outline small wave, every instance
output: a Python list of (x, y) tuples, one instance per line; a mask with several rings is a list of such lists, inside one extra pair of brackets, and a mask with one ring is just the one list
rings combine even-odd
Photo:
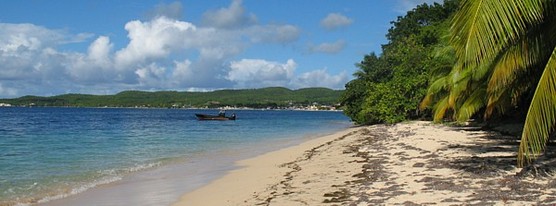
[(121, 180), (123, 178), (120, 176), (115, 176), (113, 177), (103, 178), (103, 179), (86, 184), (79, 187), (74, 188), (64, 193), (60, 194), (54, 194), (46, 195), (46, 197), (38, 197), (18, 198), (15, 200), (4, 202), (0, 202), (0, 206), (12, 206), (10, 205), (19, 206), (29, 206), (35, 204), (45, 203), (47, 202), (64, 198), (84, 192), (88, 190), (97, 186), (111, 183), (117, 181)]
[(140, 171), (157, 167), (161, 166), (163, 164), (160, 162), (154, 162), (156, 163), (140, 164), (135, 166), (127, 169), (126, 170), (127, 173), (136, 172)]
[[(140, 164), (135, 165), (135, 166), (123, 169), (114, 169), (99, 171), (99, 174), (103, 176), (108, 176), (98, 180), (94, 181), (80, 186), (72, 189), (68, 192), (61, 194), (47, 196), (35, 202), (37, 203), (44, 203), (55, 200), (64, 198), (81, 193), (98, 186), (112, 183), (118, 181), (122, 180), (125, 175), (136, 172), (160, 166), (161, 164), (159, 161), (154, 163)], [(30, 205), (27, 203), (22, 203), (22, 205)]]
[(107, 184), (121, 180), (124, 177), (120, 176), (112, 176), (114, 177), (109, 177), (89, 183), (82, 185), (82, 186), (71, 189), (70, 191), (66, 193), (48, 196), (41, 199), (36, 202), (38, 203), (45, 203), (51, 201), (68, 197), (72, 195), (75, 195), (86, 191), (97, 186)]

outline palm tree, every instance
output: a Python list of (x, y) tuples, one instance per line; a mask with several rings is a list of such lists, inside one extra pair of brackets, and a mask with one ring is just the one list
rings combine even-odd
[[(472, 79), (484, 96), (463, 95), (458, 97), (462, 101), (470, 101), (475, 98), (472, 102), (474, 106), (464, 117), (478, 111), (477, 107), (486, 107), (485, 115), (488, 116), (495, 111), (502, 112), (510, 105), (516, 105), (516, 99), (522, 98), (529, 91), (533, 94), (524, 124), (518, 156), (518, 165), (522, 166), (538, 156), (545, 148), (548, 141), (549, 134), (554, 130), (556, 122), (556, 35), (556, 1), (548, 0), (463, 0), (460, 8), (455, 15), (452, 27), (451, 41), (455, 51), (458, 66), (454, 67), (452, 73), (462, 73), (466, 71), (485, 74), (487, 78)], [(463, 104), (455, 107), (456, 112), (466, 108)]]

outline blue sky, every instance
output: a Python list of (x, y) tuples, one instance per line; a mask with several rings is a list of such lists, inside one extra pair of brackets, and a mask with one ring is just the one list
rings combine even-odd
[(135, 1), (121, 0), (102, 0), (94, 1), (64, 0), (48, 1), (40, 0), (0, 1), (0, 98), (34, 95), (47, 96), (69, 93), (102, 94), (112, 94), (125, 90), (157, 91), (162, 90), (191, 91), (209, 91), (219, 89), (236, 89), (280, 86), (294, 89), (310, 87), (325, 87), (342, 90), (357, 69), (354, 65), (370, 52), (380, 53), (380, 45), (386, 43), (385, 35), (390, 27), (390, 22), (419, 4), (435, 2), (432, 0), (356, 0), (344, 1), (322, 0), (213, 0), (209, 1), (199, 0), (166, 1), (154, 0)]

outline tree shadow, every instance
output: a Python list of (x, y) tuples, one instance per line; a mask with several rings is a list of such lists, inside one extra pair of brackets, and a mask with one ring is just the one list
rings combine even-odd
[[(498, 131), (490, 130), (484, 130), (484, 127), (451, 127), (453, 131), (482, 132), (477, 135), (478, 140), (482, 139), (488, 141), (477, 141), (477, 143), (470, 145), (448, 145), (445, 149), (454, 149), (456, 148), (468, 151), (475, 155), (468, 157), (461, 157), (444, 162), (450, 168), (460, 170), (468, 174), (489, 177), (504, 174), (517, 168), (517, 154), (520, 142), (519, 137), (511, 135), (502, 134)], [(556, 142), (552, 141), (547, 144), (546, 151), (530, 164), (526, 166), (516, 173), (516, 177), (549, 177), (556, 174)]]

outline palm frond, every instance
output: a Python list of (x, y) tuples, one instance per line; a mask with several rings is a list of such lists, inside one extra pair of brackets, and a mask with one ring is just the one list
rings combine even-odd
[(484, 115), (484, 118), (487, 119), (491, 117), (494, 113), (495, 111), (499, 113), (500, 114), (504, 114), (509, 106), (512, 102), (512, 96), (511, 89), (510, 89), (506, 87), (504, 90), (498, 90), (495, 92), (487, 92), (488, 94), (487, 93), (488, 98)]
[(478, 111), (485, 106), (486, 102), (486, 88), (484, 87), (479, 87), (472, 92), (469, 97), (466, 98), (464, 103), (457, 109), (457, 121), (459, 122), (463, 122), (468, 120)]
[(419, 107), (422, 111), (423, 110), (431, 105), (431, 103), (435, 100), (437, 95), (443, 91), (447, 90), (447, 88), (449, 85), (447, 79), (449, 79), (449, 76), (445, 76), (439, 78), (430, 84), (425, 97), (424, 98), (421, 102)]
[(490, 63), (484, 63), (477, 66), (472, 69), (472, 81), (477, 82), (485, 82), (491, 74), (492, 72), (492, 64)]
[(443, 119), (446, 113), (450, 108), (449, 104), (448, 103), (449, 96), (445, 96), (439, 101), (435, 104), (434, 108), (433, 121), (436, 122), (441, 122)]
[(451, 74), (451, 83), (452, 87), (450, 89), (450, 93), (448, 102), (450, 106), (450, 107), (454, 108), (458, 108), (457, 107), (456, 103), (465, 96), (465, 92), (469, 92), (469, 80), (470, 82), (472, 76), (472, 72), (471, 69), (466, 69), (459, 71), (456, 68)]
[(492, 59), (508, 44), (512, 43), (518, 39), (520, 35), (526, 32), (528, 26), (537, 24), (542, 21), (543, 7), (542, 2), (537, 0), (495, 0), (464, 0), (461, 5), (460, 10), (456, 14), (452, 26), (452, 42), (455, 48), (459, 60), (472, 67), (479, 64), (484, 60)]
[(516, 75), (533, 66), (541, 63), (544, 64), (549, 57), (554, 46), (554, 39), (542, 33), (549, 32), (554, 29), (547, 30), (546, 28), (538, 28), (531, 31), (518, 42), (510, 47), (500, 54), (498, 59), (494, 67), (488, 86), (490, 91), (495, 91), (507, 86), (507, 85), (518, 77)]
[(529, 108), (524, 126), (520, 145), (518, 155), (518, 165), (522, 167), (525, 162), (529, 162), (544, 150), (550, 133), (554, 128), (556, 121), (556, 49), (555, 47), (539, 81)]

